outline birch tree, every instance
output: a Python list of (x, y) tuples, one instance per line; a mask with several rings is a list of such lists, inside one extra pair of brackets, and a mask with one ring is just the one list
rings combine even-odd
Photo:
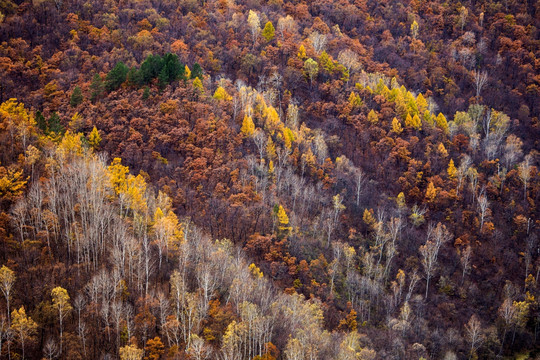
[(0, 288), (6, 300), (8, 320), (8, 323), (10, 323), (10, 302), (13, 285), (14, 285), (16, 278), (14, 271), (8, 268), (7, 266), (3, 265), (0, 269)]
[(437, 264), (437, 258), (439, 253), (440, 247), (451, 239), (451, 236), (445, 226), (440, 223), (438, 223), (436, 227), (428, 230), (427, 240), (425, 244), (420, 247), (420, 252), (422, 256), (422, 263), (426, 276), (426, 286), (425, 299), (427, 299), (429, 288), (430, 280), (435, 272)]
[(68, 316), (72, 309), (70, 302), (70, 298), (66, 290), (61, 287), (56, 287), (51, 291), (52, 301), (54, 306), (58, 312), (60, 329), (60, 353), (62, 353), (62, 347), (63, 325), (63, 321), (67, 315)]

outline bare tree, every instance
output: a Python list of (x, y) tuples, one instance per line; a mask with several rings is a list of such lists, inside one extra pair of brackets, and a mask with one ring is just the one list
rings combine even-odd
[(483, 336), (482, 329), (480, 321), (477, 316), (473, 314), (468, 322), (465, 326), (466, 335), (468, 340), (470, 344), (469, 359), (473, 358), (473, 355), (478, 348), (481, 344), (483, 340)]
[(445, 226), (440, 223), (433, 229), (431, 226), (428, 232), (426, 244), (420, 246), (420, 252), (422, 256), (422, 262), (426, 275), (426, 288), (425, 299), (427, 299), (430, 280), (436, 269), (437, 259), (440, 247), (451, 239), (451, 236)]
[(465, 274), (469, 272), (471, 267), (471, 260), (472, 250), (470, 245), (468, 245), (462, 252), (460, 257), (460, 261), (462, 265), (462, 278), (461, 282), (463, 285)]
[(512, 134), (511, 133), (506, 140), (503, 157), (505, 164), (505, 166), (508, 170), (514, 164), (519, 157), (521, 157), (522, 153), (521, 146), (522, 148), (523, 143), (520, 138)]
[(193, 359), (198, 360), (203, 360), (208, 359), (211, 353), (211, 350), (204, 340), (197, 335), (193, 334), (191, 337), (191, 343), (187, 351), (187, 352)]
[(473, 73), (474, 85), (476, 92), (476, 97), (479, 97), (483, 88), (486, 84), (488, 80), (488, 75), (486, 71), (474, 70)]
[(284, 39), (285, 33), (286, 32), (293, 34), (292, 33), (296, 32), (296, 22), (292, 16), (290, 15), (285, 16), (287, 17), (281, 17), (278, 19), (277, 28), (278, 33), (282, 40)]
[(313, 31), (309, 36), (309, 40), (311, 41), (313, 47), (317, 54), (319, 54), (323, 51), (325, 47), (327, 42), (327, 38), (325, 34), (321, 34), (317, 31)]
[(291, 102), (289, 104), (287, 109), (286, 124), (289, 128), (296, 129), (298, 128), (299, 116), (299, 109), (297, 105)]
[(363, 192), (365, 187), (365, 183), (367, 182), (366, 176), (362, 170), (358, 168), (354, 171), (355, 187), (355, 193), (356, 197), (355, 202), (357, 206), (359, 206), (360, 198), (360, 197)]
[(0, 318), (0, 354), (2, 354), (2, 347), (4, 343), (4, 340), (8, 341), (9, 339), (10, 330), (8, 322), (5, 316), (1, 315)]
[(391, 242), (387, 245), (386, 256), (385, 276), (387, 276), (390, 272), (391, 267), (391, 263), (394, 257), (397, 253), (397, 240), (403, 226), (403, 222), (401, 217), (392, 217), (390, 221), (389, 221), (387, 225)]
[(467, 175), (469, 169), (472, 164), (472, 160), (469, 156), (465, 156), (461, 162), (459, 167), (458, 167), (456, 176), (457, 180), (457, 185), (456, 194), (458, 194), (463, 182), (463, 180)]
[(527, 198), (527, 188), (528, 182), (530, 178), (531, 169), (531, 165), (532, 155), (528, 154), (525, 158), (523, 162), (518, 166), (518, 170), (519, 176), (524, 186), (524, 200), (528, 199)]
[(467, 171), (467, 175), (469, 179), (470, 185), (469, 183), (472, 196), (472, 202), (474, 205), (474, 202), (476, 198), (478, 181), (478, 171), (473, 167), (472, 167)]
[(353, 73), (361, 69), (361, 64), (360, 62), (357, 54), (349, 49), (344, 49), (346, 50), (341, 51), (338, 56), (338, 62), (347, 68), (347, 70), (349, 74), (349, 79), (346, 80), (348, 84), (349, 80)]
[(499, 308), (499, 316), (503, 319), (504, 323), (504, 330), (502, 336), (501, 346), (499, 351), (499, 355), (501, 353), (504, 346), (506, 335), (510, 327), (514, 326), (518, 316), (515, 305), (514, 306), (511, 298), (507, 297)]
[(60, 352), (56, 343), (52, 338), (49, 338), (46, 342), (43, 351), (44, 356), (49, 360), (51, 360), (58, 357), (60, 353)]
[(83, 321), (83, 323), (80, 323), (78, 329), (78, 335), (83, 345), (83, 351), (85, 358), (86, 356), (86, 336), (87, 332), (86, 325)]
[(252, 137), (258, 150), (260, 158), (261, 163), (262, 162), (264, 153), (266, 148), (266, 144), (267, 138), (265, 134), (262, 130), (259, 129), (254, 132), (253, 137)]
[(489, 202), (485, 193), (485, 189), (483, 190), (482, 190), (480, 195), (478, 198), (478, 206), (480, 213), (480, 220), (481, 224), (480, 225), (480, 230), (481, 228), (482, 230), (485, 219), (487, 211), (489, 207)]

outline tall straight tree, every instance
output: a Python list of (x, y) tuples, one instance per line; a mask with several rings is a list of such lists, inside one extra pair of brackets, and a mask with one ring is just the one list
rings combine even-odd
[(437, 260), (440, 248), (444, 243), (448, 242), (452, 237), (444, 225), (439, 222), (435, 228), (430, 226), (427, 236), (427, 240), (425, 244), (421, 246), (419, 250), (422, 256), (422, 262), (426, 275), (426, 286), (425, 299), (427, 299), (429, 288), (430, 280), (436, 270)]
[(60, 329), (60, 353), (62, 353), (62, 347), (63, 325), (63, 321), (67, 315), (71, 312), (72, 308), (67, 290), (61, 287), (55, 287), (51, 292), (52, 299), (54, 308), (55, 307), (58, 312)]
[(6, 299), (7, 310), (8, 316), (8, 324), (10, 324), (10, 301), (12, 288), (16, 279), (15, 272), (10, 269), (4, 265), (0, 269), (0, 289), (4, 295)]

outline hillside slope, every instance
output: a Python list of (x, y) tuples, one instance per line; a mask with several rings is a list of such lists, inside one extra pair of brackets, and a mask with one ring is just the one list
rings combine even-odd
[(521, 353), (534, 359), (538, 352), (540, 251), (538, 242), (540, 61), (538, 34), (540, 3), (511, 1), (479, 1), (450, 4), (438, 1), (191, 1), (6, 1), (0, 3), (0, 243), (0, 291), (0, 357), (46, 358), (197, 359), (489, 359)]

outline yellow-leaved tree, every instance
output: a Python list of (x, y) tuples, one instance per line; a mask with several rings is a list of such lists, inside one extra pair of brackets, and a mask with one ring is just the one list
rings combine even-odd
[(437, 194), (437, 191), (435, 187), (434, 186), (433, 182), (429, 182), (428, 186), (426, 190), (425, 198), (426, 198), (428, 202), (433, 202)]
[(232, 100), (232, 96), (230, 96), (226, 90), (223, 87), (219, 86), (216, 90), (213, 96), (215, 99), (220, 100), (230, 101)]
[(255, 126), (253, 121), (251, 117), (247, 115), (245, 115), (242, 123), (241, 132), (247, 137), (251, 136), (253, 134), (255, 130)]
[(454, 163), (453, 159), (450, 159), (449, 164), (447, 170), (447, 171), (449, 178), (455, 178), (457, 174), (457, 170)]
[(394, 117), (392, 121), (392, 131), (397, 134), (399, 135), (400, 134), (403, 132), (403, 129), (401, 124), (399, 120), (395, 117)]
[(372, 108), (368, 114), (367, 118), (369, 122), (369, 123), (373, 124), (373, 125), (378, 123), (378, 116)]
[(21, 195), (27, 182), (28, 178), (23, 175), (23, 170), (18, 170), (11, 168), (6, 168), (0, 165), (0, 199), (5, 199), (10, 201), (16, 198)]
[(263, 274), (261, 270), (253, 263), (249, 265), (249, 270), (253, 277), (254, 276), (256, 278), (262, 278), (263, 276)]
[(58, 311), (60, 330), (60, 353), (62, 353), (62, 347), (63, 325), (63, 321), (67, 315), (68, 316), (72, 309), (70, 302), (70, 298), (68, 294), (67, 290), (61, 287), (55, 287), (51, 292), (53, 307)]
[(204, 87), (201, 81), (197, 76), (193, 81), (193, 87), (199, 91), (200, 93), (204, 93)]
[(264, 28), (262, 32), (262, 36), (266, 39), (267, 42), (271, 41), (275, 36), (275, 29), (271, 21), (267, 21)]
[(184, 235), (182, 226), (181, 226), (175, 213), (171, 210), (168, 211), (167, 215), (164, 214), (160, 207), (157, 207), (154, 216), (153, 234), (155, 238), (155, 242), (158, 248), (159, 264), (159, 269), (161, 269), (162, 259), (163, 252), (167, 253), (171, 250), (175, 254), (179, 248)]
[(416, 99), (416, 101), (419, 113), (422, 114), (427, 110), (428, 106), (428, 104), (422, 93), (419, 93), (419, 94)]
[(445, 133), (448, 133), (448, 124), (445, 116), (441, 113), (439, 113), (436, 118), (436, 123), (438, 127), (442, 129)]
[(300, 45), (297, 56), (302, 60), (306, 59), (307, 57), (306, 51), (304, 45)]
[(141, 360), (143, 357), (143, 350), (138, 348), (135, 344), (131, 344), (120, 348), (119, 352), (120, 354), (120, 359), (123, 360)]
[(286, 235), (290, 232), (292, 228), (289, 225), (289, 219), (284, 208), (280, 204), (277, 213), (278, 224), (278, 228), (280, 232)]
[(117, 196), (126, 189), (126, 176), (129, 172), (128, 167), (121, 165), (121, 158), (114, 158), (110, 166), (108, 166), (108, 172), (110, 185)]
[(102, 140), (98, 130), (97, 130), (96, 126), (94, 126), (91, 132), (88, 136), (88, 143), (94, 152), (97, 151)]
[(281, 122), (279, 116), (279, 115), (276, 110), (273, 106), (268, 106), (266, 109), (266, 121), (265, 126), (273, 136), (274, 132), (279, 126)]
[(136, 176), (129, 175), (127, 179), (127, 184), (126, 197), (130, 208), (134, 213), (143, 214), (147, 211), (147, 205), (145, 196), (147, 185), (145, 180), (143, 176), (140, 174)]
[(448, 152), (445, 147), (443, 143), (439, 143), (437, 150), (440, 156), (445, 157), (449, 156), (448, 155)]
[(411, 36), (415, 39), (417, 38), (419, 30), (419, 26), (415, 19), (410, 27), (411, 32)]
[(268, 138), (266, 146), (266, 150), (268, 158), (272, 160), (276, 158), (277, 157), (276, 148), (271, 136), (268, 136)]
[(12, 290), (14, 284), (16, 279), (16, 276), (13, 270), (4, 265), (0, 269), (0, 289), (6, 299), (7, 310), (8, 318), (8, 323), (10, 320), (10, 302)]
[(25, 356), (25, 346), (28, 342), (32, 340), (36, 332), (38, 325), (31, 317), (27, 316), (23, 305), (19, 310), (16, 309), (12, 311), (11, 317), (12, 321), (11, 325), (11, 329), (20, 342), (22, 351), (22, 360), (24, 360)]
[(421, 121), (418, 115), (411, 116), (410, 113), (407, 113), (405, 120), (405, 126), (416, 130), (420, 130), (421, 128)]
[(285, 146), (289, 149), (291, 149), (292, 145), (292, 143), (295, 139), (294, 134), (291, 129), (290, 129), (286, 127), (284, 128), (283, 129), (283, 139)]
[(12, 152), (17, 139), (17, 142), (22, 145), (22, 149), (26, 149), (30, 137), (35, 134), (36, 128), (35, 129), (36, 122), (32, 114), (26, 110), (23, 103), (19, 103), (15, 98), (11, 98), (0, 105), (0, 123), (1, 127), (9, 132), (11, 139), (12, 146), (11, 147)]
[(396, 198), (396, 203), (399, 209), (402, 210), (406, 207), (406, 202), (405, 197), (403, 192), (400, 192)]
[(366, 208), (363, 213), (363, 220), (366, 225), (370, 228), (372, 228), (376, 223), (376, 221), (373, 214), (374, 214), (373, 209), (369, 209), (369, 210)]

